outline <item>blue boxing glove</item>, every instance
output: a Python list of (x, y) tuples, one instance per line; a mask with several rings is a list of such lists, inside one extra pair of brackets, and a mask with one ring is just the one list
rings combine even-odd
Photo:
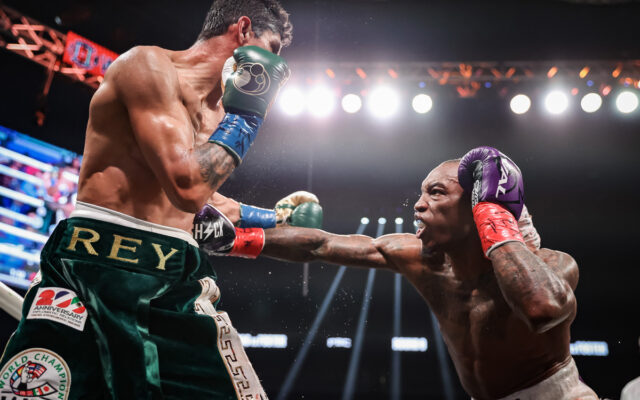
[(235, 49), (233, 55), (223, 67), (223, 77), (224, 93), (222, 99), (223, 107), (227, 113), (218, 127), (208, 141), (223, 146), (239, 165), (253, 142), (270, 106), (274, 101), (281, 86), (286, 82), (290, 73), (287, 64), (284, 59), (268, 51), (256, 46), (246, 46)]
[(238, 222), (238, 226), (242, 228), (260, 228), (267, 229), (276, 227), (276, 212), (273, 210), (247, 205), (240, 203), (240, 219)]

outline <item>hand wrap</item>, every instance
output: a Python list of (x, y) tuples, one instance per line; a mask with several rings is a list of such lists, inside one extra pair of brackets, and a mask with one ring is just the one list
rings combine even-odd
[(518, 226), (518, 223), (512, 213), (507, 209), (499, 204), (487, 202), (479, 202), (473, 209), (474, 218), (481, 241), (484, 254), (488, 259), (492, 250), (508, 242), (517, 241), (524, 244), (523, 238)]
[(264, 231), (262, 228), (235, 228), (236, 236), (232, 249), (228, 255), (239, 257), (254, 259), (258, 257), (264, 247), (265, 242)]

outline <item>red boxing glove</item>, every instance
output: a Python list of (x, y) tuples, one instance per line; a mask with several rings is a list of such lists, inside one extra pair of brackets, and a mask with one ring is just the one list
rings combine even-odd
[(264, 231), (262, 228), (235, 228), (236, 237), (232, 249), (228, 255), (239, 257), (254, 259), (258, 257), (262, 250), (265, 242)]
[(518, 241), (524, 244), (523, 237), (519, 230), (518, 223), (513, 214), (504, 207), (496, 203), (484, 202), (479, 202), (473, 209), (474, 218), (482, 244), (482, 248), (484, 253), (487, 258), (492, 250), (507, 242)]

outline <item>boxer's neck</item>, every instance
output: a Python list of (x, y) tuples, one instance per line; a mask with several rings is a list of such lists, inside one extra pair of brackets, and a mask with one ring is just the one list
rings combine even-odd
[(180, 80), (190, 85), (202, 101), (206, 101), (210, 103), (217, 103), (221, 96), (221, 74), (224, 63), (228, 58), (232, 56), (234, 50), (238, 45), (234, 42), (230, 41), (225, 35), (220, 35), (206, 40), (198, 41), (186, 50), (173, 52), (172, 59), (176, 67)]
[(446, 255), (451, 261), (451, 266), (452, 270), (458, 279), (463, 280), (472, 280), (492, 269), (492, 263), (484, 257), (478, 235), (474, 232), (465, 239), (446, 251)]

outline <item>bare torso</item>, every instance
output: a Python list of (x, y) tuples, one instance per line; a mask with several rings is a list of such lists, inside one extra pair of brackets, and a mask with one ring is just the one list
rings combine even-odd
[[(127, 110), (114, 87), (112, 77), (118, 73), (119, 63), (127, 62), (126, 52), (111, 67), (104, 81), (91, 100), (85, 143), (83, 164), (80, 173), (78, 200), (115, 210), (146, 221), (190, 231), (193, 215), (180, 210), (172, 204), (145, 158), (135, 138)], [(177, 89), (183, 105), (182, 113), (191, 121), (193, 142), (198, 143), (206, 140), (225, 114), (220, 105), (212, 107), (205, 102), (200, 101), (190, 86), (177, 78)], [(137, 52), (153, 52), (155, 57), (165, 57), (171, 61), (173, 52), (155, 47), (136, 48)], [(170, 61), (163, 72), (170, 76), (177, 77), (177, 71)]]
[[(423, 296), (438, 319), (443, 336), (463, 386), (467, 392), (477, 399), (496, 399), (533, 385), (552, 375), (570, 361), (569, 347), (570, 335), (569, 329), (576, 313), (555, 327), (543, 333), (534, 333), (512, 310), (506, 302), (492, 270), (487, 271), (472, 281), (458, 279), (447, 261), (435, 267), (417, 261), (402, 268), (404, 274)], [(559, 262), (554, 250), (542, 249), (536, 254), (550, 265)]]

